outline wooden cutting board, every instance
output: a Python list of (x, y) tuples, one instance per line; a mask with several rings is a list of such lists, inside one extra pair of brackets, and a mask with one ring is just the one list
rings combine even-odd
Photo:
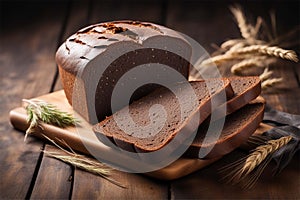
[[(59, 144), (63, 146), (65, 145), (61, 143), (61, 140), (65, 141), (72, 149), (80, 152), (89, 155), (89, 151), (85, 147), (82, 142), (82, 138), (83, 139), (99, 151), (103, 152), (104, 158), (106, 154), (109, 157), (112, 150), (107, 146), (97, 141), (97, 143), (93, 142), (93, 138), (89, 138), (89, 136), (84, 137), (78, 134), (78, 127), (61, 128), (47, 124), (43, 124), (41, 128), (36, 131), (33, 135), (40, 138), (43, 138), (42, 133)], [(204, 160), (198, 159), (181, 158), (168, 166), (159, 170), (147, 173), (147, 175), (160, 179), (167, 180), (171, 180), (179, 178), (201, 169), (219, 159)], [(66, 98), (63, 89), (59, 91), (55, 92), (34, 98), (34, 99), (38, 99), (43, 100), (56, 106), (61, 110), (71, 113), (75, 113)], [(13, 109), (10, 113), (10, 119), (11, 123), (15, 128), (25, 132), (28, 127), (26, 110), (21, 107)], [(257, 130), (256, 133), (258, 134), (264, 132), (272, 127), (262, 124)], [(82, 123), (80, 124), (83, 129), (86, 128), (88, 123)], [(79, 117), (79, 115), (75, 115), (82, 122), (86, 121)], [(125, 158), (121, 157), (117, 159), (124, 159), (124, 161), (129, 161)]]

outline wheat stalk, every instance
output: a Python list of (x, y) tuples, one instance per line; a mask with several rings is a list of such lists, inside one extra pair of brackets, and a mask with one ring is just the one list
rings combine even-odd
[(261, 26), (262, 26), (263, 20), (261, 17), (257, 17), (256, 25), (255, 25), (253, 33), (256, 38), (257, 36), (257, 35)]
[(64, 146), (68, 148), (68, 150), (62, 147), (54, 141), (54, 140), (43, 134), (42, 135), (43, 137), (52, 143), (59, 149), (63, 151), (64, 153), (53, 151), (42, 151), (48, 156), (60, 160), (73, 166), (86, 171), (100, 176), (118, 186), (124, 188), (128, 188), (119, 182), (113, 179), (108, 177), (110, 175), (111, 169), (112, 168), (109, 168), (103, 164), (94, 160), (83, 155), (80, 155), (74, 152), (74, 151), (65, 141), (58, 138), (55, 139), (64, 145)]
[(289, 60), (296, 62), (298, 62), (298, 58), (296, 54), (293, 50), (286, 50), (276, 46), (260, 45), (252, 45), (250, 46), (244, 47), (231, 52), (231, 54), (244, 54), (259, 53), (264, 55), (273, 56)]
[(246, 68), (257, 66), (255, 67), (263, 67), (264, 65), (264, 59), (267, 59), (264, 57), (253, 57), (255, 58), (251, 58), (243, 60), (241, 62), (234, 64), (231, 68), (231, 73), (235, 74), (239, 73)]
[(60, 153), (53, 151), (44, 151), (44, 152), (47, 156), (55, 158), (64, 162), (72, 165), (73, 166), (86, 171), (100, 176), (106, 179), (116, 185), (123, 188), (128, 188), (117, 181), (108, 177), (110, 174), (111, 169), (108, 168), (104, 165), (91, 159), (81, 155), (71, 153), (71, 155), (64, 155)]
[(261, 75), (259, 77), (262, 82), (270, 78), (270, 77), (273, 73), (273, 71), (269, 71), (269, 70), (270, 69), (266, 68), (265, 69)]
[(273, 79), (268, 79), (262, 82), (261, 85), (262, 89), (264, 90), (275, 85), (276, 84), (281, 83), (283, 80), (283, 78), (271, 78)]
[(110, 171), (112, 171), (104, 165), (98, 162), (96, 162), (91, 159), (81, 155), (71, 153), (71, 155), (64, 155), (58, 152), (52, 151), (44, 151), (45, 154), (50, 157), (53, 157), (67, 163), (79, 168), (101, 176), (106, 176), (110, 175)]
[[(79, 121), (70, 114), (62, 111), (53, 105), (43, 101), (35, 99), (31, 100), (23, 99), (23, 102), (27, 105), (24, 105), (28, 115), (27, 121), (31, 124), (30, 125), (25, 134), (24, 141), (26, 140), (27, 135), (33, 131), (35, 127), (40, 126), (42, 122), (60, 127), (72, 126), (76, 125)], [(61, 142), (65, 146), (69, 148), (69, 151), (63, 148), (50, 138), (42, 133), (41, 134), (43, 137), (51, 142), (58, 148), (65, 153), (46, 151), (43, 152), (48, 156), (53, 157), (67, 163), (84, 170), (98, 175), (119, 186), (125, 188), (122, 184), (108, 177), (110, 169), (106, 167), (102, 164), (82, 155), (76, 154), (68, 144), (64, 141), (60, 139), (56, 138), (57, 141)]]
[(35, 127), (40, 127), (42, 122), (48, 124), (54, 125), (63, 128), (69, 126), (75, 126), (78, 122), (79, 124), (79, 120), (75, 118), (72, 114), (65, 112), (61, 111), (55, 106), (46, 102), (41, 100), (35, 99), (27, 100), (29, 99), (23, 99), (22, 101), (26, 110), (27, 114), (27, 122), (30, 123), (29, 127), (26, 131), (25, 138), (24, 136), (24, 141), (25, 141), (29, 133), (33, 132)]
[[(247, 20), (240, 6), (233, 6), (229, 8), (235, 18), (241, 34), (242, 38), (235, 39), (231, 39), (222, 43), (218, 51), (218, 55), (212, 57), (203, 61), (199, 66), (206, 66), (214, 63), (214, 64), (218, 65), (232, 61), (236, 62), (231, 68), (232, 74), (237, 74), (250, 67), (268, 67), (268, 65), (276, 61), (276, 58), (280, 58), (298, 62), (299, 60), (295, 51), (291, 50), (287, 50), (273, 45), (281, 40), (281, 38), (278, 38), (275, 40), (269, 32), (265, 21), (261, 17), (257, 17), (256, 24), (253, 25), (247, 22)], [(269, 79), (272, 72), (265, 71), (260, 77), (263, 81), (262, 86), (263, 89), (270, 87), (282, 81), (282, 78), (277, 78)], [(276, 33), (276, 28), (275, 13), (270, 14), (271, 19), (273, 35), (277, 37)], [(262, 38), (258, 34), (263, 25), (264, 27), (263, 33), (267, 33), (270, 41), (263, 41)], [(294, 34), (294, 32), (289, 34)]]
[(214, 63), (217, 65), (221, 64), (222, 63), (234, 60), (241, 60), (251, 58), (253, 55), (244, 54), (236, 55), (228, 53), (223, 54), (219, 55), (218, 55), (207, 59), (202, 61), (201, 64), (201, 66), (204, 66)]
[(230, 49), (230, 48), (238, 43), (242, 42), (246, 42), (245, 41), (244, 39), (230, 39), (232, 40), (228, 40), (222, 43), (220, 47), (223, 49)]
[[(282, 147), (289, 143), (293, 136), (285, 136), (275, 140), (270, 140), (264, 145), (259, 146), (254, 149), (251, 154), (246, 157), (239, 160), (227, 166), (223, 167), (222, 172), (230, 171), (224, 178), (228, 178), (228, 182), (232, 182), (234, 184), (240, 183), (245, 180), (247, 182), (243, 184), (245, 188), (249, 188), (253, 186), (256, 181), (272, 158), (272, 154), (278, 150)], [(246, 178), (250, 176), (248, 180)]]
[(269, 155), (273, 153), (277, 150), (286, 145), (292, 138), (292, 136), (284, 136), (286, 137), (282, 137), (276, 140), (272, 140), (268, 141), (266, 145), (262, 145), (258, 147), (250, 154), (246, 160), (244, 165), (240, 172), (241, 173), (246, 175), (250, 173), (256, 167)]
[(247, 44), (246, 42), (242, 42), (238, 43), (234, 45), (225, 53), (230, 54), (232, 53), (230, 52), (235, 52), (240, 49), (245, 47)]
[(236, 20), (241, 33), (242, 37), (246, 39), (253, 38), (253, 36), (251, 32), (251, 26), (248, 25), (246, 21), (246, 19), (240, 7), (236, 6), (237, 7), (230, 7), (230, 9), (234, 16)]

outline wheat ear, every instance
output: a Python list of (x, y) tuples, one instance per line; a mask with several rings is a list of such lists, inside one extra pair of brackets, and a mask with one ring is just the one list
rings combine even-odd
[(246, 19), (240, 7), (236, 6), (237, 7), (230, 7), (230, 9), (236, 20), (242, 36), (243, 38), (248, 39), (252, 37), (251, 30), (250, 26), (247, 24)]
[(257, 67), (263, 67), (264, 63), (263, 64), (264, 59), (267, 59), (264, 57), (253, 57), (255, 58), (251, 58), (243, 60), (241, 62), (234, 64), (231, 68), (231, 72), (234, 74), (240, 73), (243, 69), (252, 67), (256, 66)]
[(264, 90), (275, 85), (276, 84), (281, 83), (283, 80), (283, 78), (271, 78), (273, 79), (268, 79), (262, 82), (261, 85), (262, 89)]
[(64, 155), (58, 152), (52, 151), (44, 151), (45, 154), (50, 157), (60, 160), (73, 166), (86, 171), (100, 176), (111, 182), (116, 185), (123, 188), (128, 188), (119, 182), (113, 179), (108, 177), (110, 174), (111, 169), (108, 168), (104, 165), (91, 159), (81, 155), (76, 154), (70, 155)]
[(228, 40), (222, 43), (220, 47), (223, 49), (230, 49), (230, 48), (238, 43), (242, 42), (246, 42), (245, 41), (244, 39), (230, 39), (232, 40)]
[(244, 47), (231, 52), (231, 54), (245, 54), (258, 53), (270, 56), (273, 56), (278, 57), (296, 62), (298, 62), (298, 58), (295, 52), (291, 50), (287, 50), (280, 48), (276, 46), (258, 45), (253, 45), (245, 47)]
[(262, 82), (265, 81), (270, 78), (270, 77), (273, 73), (273, 71), (269, 71), (268, 67), (267, 69), (266, 67), (265, 69), (261, 75), (259, 77)]
[(268, 141), (266, 145), (263, 145), (258, 147), (250, 154), (246, 160), (244, 165), (240, 171), (241, 174), (243, 174), (247, 175), (256, 167), (269, 155), (273, 153), (277, 150), (286, 145), (292, 138), (292, 136), (284, 136), (286, 137), (282, 137), (276, 140), (272, 140)]
[(278, 150), (282, 147), (289, 143), (293, 136), (286, 136), (280, 138), (276, 140), (269, 140), (266, 144), (256, 147), (252, 152), (252, 153), (245, 158), (242, 158), (222, 168), (221, 171), (225, 173), (224, 179), (226, 179), (233, 184), (241, 183), (245, 188), (251, 188), (255, 183), (267, 165), (271, 160), (273, 153)]
[(124, 188), (128, 188), (116, 180), (113, 179), (109, 177), (110, 173), (112, 169), (97, 161), (93, 159), (87, 157), (83, 155), (77, 154), (65, 141), (58, 138), (55, 139), (64, 145), (64, 146), (68, 148), (68, 150), (59, 145), (57, 142), (47, 136), (43, 134), (42, 135), (43, 137), (53, 144), (59, 149), (63, 151), (63, 154), (62, 152), (52, 151), (48, 151), (44, 150), (43, 152), (48, 156), (60, 160), (73, 166), (83, 170), (100, 176), (114, 184), (118, 186)]
[(252, 57), (252, 55), (244, 54), (236, 55), (228, 53), (226, 53), (224, 54), (218, 55), (207, 59), (201, 62), (201, 65), (204, 66), (214, 63), (217, 65), (222, 63), (234, 60), (239, 60), (246, 59)]

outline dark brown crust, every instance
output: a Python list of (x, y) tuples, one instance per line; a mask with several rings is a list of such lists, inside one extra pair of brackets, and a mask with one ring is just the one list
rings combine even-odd
[[(70, 37), (61, 45), (56, 54), (56, 58), (62, 83), (68, 101), (72, 106), (73, 89), (75, 79), (79, 70), (81, 73), (89, 63), (92, 60), (103, 53), (115, 48), (114, 46), (124, 41), (126, 42), (126, 46), (130, 42), (140, 45), (149, 38), (162, 38), (166, 37), (179, 43), (181, 48), (185, 49), (183, 56), (188, 56), (187, 52), (191, 51), (188, 43), (175, 31), (162, 26), (146, 22), (140, 22), (136, 21), (124, 20), (125, 21), (106, 22), (92, 25), (82, 29)], [(106, 86), (113, 87), (115, 83), (111, 84), (106, 82), (104, 85), (98, 85), (96, 96), (97, 107), (96, 110), (98, 121), (103, 120), (107, 116), (111, 115), (111, 109), (103, 109), (111, 106), (106, 102), (110, 102), (111, 91), (105, 91), (106, 97), (99, 93), (100, 89), (98, 88), (105, 88)], [(188, 78), (189, 66), (189, 60), (179, 59), (178, 58), (174, 59), (172, 57), (173, 63), (167, 62), (168, 66), (173, 67), (186, 78)], [(147, 94), (157, 87), (153, 84), (145, 87), (134, 93), (132, 100), (135, 100)], [(92, 123), (96, 123), (90, 119), (88, 108), (84, 106), (80, 109), (74, 108), (80, 114), (88, 121)], [(80, 100), (76, 99), (79, 105), (87, 105), (88, 104), (86, 99)], [(117, 82), (119, 80), (114, 79), (115, 74), (110, 74), (107, 76), (110, 80), (114, 80)], [(167, 60), (168, 56), (156, 56), (161, 60)], [(122, 66), (122, 69), (129, 69), (133, 66)], [(157, 63), (165, 64), (165, 63), (154, 60)], [(79, 82), (85, 85), (85, 80)], [(85, 87), (80, 85), (80, 89)], [(109, 69), (112, 66), (108, 66)]]
[[(118, 34), (126, 31), (127, 29), (122, 27), (122, 24), (132, 25), (136, 28), (133, 30), (138, 30), (141, 28), (145, 28), (150, 30), (154, 30), (157, 34), (151, 34), (147, 37), (146, 33), (143, 37), (143, 41), (155, 35), (165, 35), (177, 38), (178, 36), (177, 32), (162, 26), (155, 24), (147, 22), (142, 22), (126, 20), (121, 21), (105, 22), (91, 25), (80, 30), (76, 33), (68, 38), (60, 47), (56, 53), (56, 61), (59, 67), (75, 75), (80, 68), (85, 66), (88, 61), (93, 59), (96, 54), (92, 53), (93, 57), (88, 56), (91, 51), (99, 52), (99, 55), (103, 50), (97, 50), (98, 46), (82, 41), (81, 36), (85, 36), (88, 37), (88, 41), (98, 40), (101, 45), (99, 46), (108, 46), (131, 37), (129, 36)], [(114, 34), (115, 35), (121, 36), (120, 40), (114, 38)], [(105, 30), (99, 31), (93, 29), (99, 27)], [(131, 41), (135, 41), (134, 37)]]
[(63, 84), (63, 88), (65, 92), (66, 97), (71, 106), (72, 104), (72, 95), (75, 79), (75, 75), (67, 71), (63, 68), (62, 67), (58, 67), (60, 76), (60, 79)]
[[(252, 135), (255, 131), (259, 125), (263, 118), (265, 104), (264, 100), (257, 100), (245, 106), (253, 106), (254, 108), (259, 106), (259, 107), (253, 116), (250, 112), (245, 112), (243, 113), (248, 120), (243, 121), (243, 124), (237, 127), (232, 121), (225, 121), (224, 127), (228, 126), (232, 126), (231, 130), (232, 129), (238, 129), (229, 135), (223, 131), (222, 132), (220, 137), (222, 137), (221, 139), (217, 140), (215, 144), (204, 144), (197, 142), (193, 142), (183, 156), (194, 158), (198, 158), (200, 149), (204, 150), (213, 147), (213, 148), (205, 158), (209, 159), (219, 157), (224, 155), (232, 151), (239, 146), (248, 139), (248, 137)], [(207, 130), (207, 126), (206, 128), (200, 126), (198, 130), (199, 130), (198, 134), (195, 138), (203, 137), (206, 133), (200, 130)], [(246, 109), (242, 108), (241, 109), (231, 114), (232, 119), (239, 111), (239, 114)], [(204, 126), (206, 125), (201, 125)]]

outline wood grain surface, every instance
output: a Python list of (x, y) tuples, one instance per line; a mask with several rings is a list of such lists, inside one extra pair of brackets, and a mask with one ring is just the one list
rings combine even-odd
[[(1, 176), (0, 193), (1, 198), (21, 198), (30, 197), (43, 156), (40, 150), (43, 148), (43, 143), (37, 140), (30, 139), (24, 144), (24, 137), (15, 130), (11, 128), (8, 119), (9, 110), (16, 106), (21, 105), (21, 99), (43, 94), (50, 92), (52, 83), (56, 70), (56, 66), (54, 60), (54, 53), (57, 47), (57, 42), (63, 25), (62, 22), (65, 16), (64, 12), (66, 4), (54, 5), (47, 3), (42, 7), (35, 5), (26, 5), (23, 1), (13, 5), (10, 11), (7, 15), (13, 23), (5, 25), (5, 29), (1, 28), (0, 37), (0, 59), (1, 65), (0, 82), (1, 88), (0, 93), (1, 97), (0, 110), (1, 114), (0, 118), (1, 134), (0, 146), (1, 152), (0, 157), (1, 163), (0, 172)], [(24, 12), (24, 16), (17, 16), (23, 9), (41, 9), (35, 12), (38, 12), (39, 19), (32, 21), (35, 17), (32, 11)], [(55, 12), (56, 14), (49, 18)], [(0, 25), (6, 24), (6, 21)]]
[[(122, 189), (101, 178), (71, 167), (64, 163), (45, 156), (40, 149), (52, 149), (51, 145), (45, 145), (39, 140), (30, 137), (27, 142), (23, 142), (23, 134), (13, 129), (8, 120), (8, 113), (12, 108), (20, 106), (22, 98), (29, 98), (61, 89), (58, 77), (54, 56), (57, 48), (63, 40), (80, 28), (92, 23), (120, 19), (133, 19), (149, 21), (162, 24), (182, 32), (194, 38), (211, 54), (214, 50), (212, 43), (220, 44), (227, 39), (239, 37), (239, 31), (228, 9), (232, 3), (241, 3), (247, 11), (247, 16), (251, 18), (252, 13), (268, 18), (269, 10), (275, 9), (277, 16), (278, 34), (283, 33), (299, 24), (299, 1), (249, 1), (245, 2), (233, 1), (179, 1), (163, 0), (123, 1), (111, 0), (97, 1), (93, 0), (85, 1), (74, 0), (54, 1), (49, 0), (41, 2), (29, 1), (0, 1), (0, 96), (0, 133), (0, 172), (1, 176), (0, 193), (0, 198), (51, 198), (56, 199), (81, 198), (88, 199), (92, 198), (115, 199), (123, 198), (130, 199), (210, 199), (251, 199), (255, 198), (272, 199), (300, 199), (299, 189), (300, 179), (299, 153), (290, 164), (279, 176), (272, 176), (272, 163), (265, 171), (254, 188), (250, 190), (242, 190), (237, 186), (232, 186), (220, 181), (221, 177), (218, 173), (218, 169), (237, 157), (245, 155), (243, 151), (234, 152), (207, 168), (175, 181), (158, 181), (145, 176), (123, 173), (116, 173), (117, 178), (128, 185), (128, 189)], [(276, 76), (284, 76), (284, 83), (280, 85), (278, 89), (269, 91), (263, 94), (269, 104), (280, 110), (300, 115), (300, 66), (287, 61), (270, 66), (274, 71)], [(293, 47), (299, 55), (299, 36)], [(229, 75), (229, 69), (225, 66), (220, 69), (224, 75)]]

